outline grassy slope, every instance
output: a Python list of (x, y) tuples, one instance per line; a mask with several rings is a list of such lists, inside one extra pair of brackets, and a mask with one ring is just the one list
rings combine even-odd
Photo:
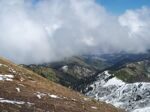
[[(0, 64), (4, 64), (0, 67), (0, 75), (9, 74), (15, 75), (13, 81), (0, 81), (0, 98), (3, 98), (9, 100), (21, 101), (28, 102), (32, 103), (32, 105), (27, 103), (23, 104), (22, 105), (18, 104), (0, 103), (0, 111), (13, 112), (44, 112), (48, 111), (53, 112), (121, 112), (121, 110), (119, 110), (110, 105), (100, 102), (95, 102), (97, 101), (91, 99), (85, 100), (85, 96), (82, 95), (78, 93), (68, 89), (62, 86), (52, 82), (32, 72), (14, 64), (2, 58), (0, 58)], [(38, 92), (46, 94), (46, 95), (41, 97), (41, 99), (37, 98), (36, 92)], [(48, 96), (48, 94), (53, 94), (58, 96), (61, 98), (52, 98)], [(20, 88), (20, 92), (16, 91), (16, 87)], [(96, 109), (91, 107), (96, 107)]]
[(144, 82), (149, 82), (150, 80), (150, 62), (147, 60), (143, 61), (141, 61), (128, 64), (127, 64), (122, 68), (114, 72), (113, 72), (115, 76), (116, 76), (120, 79), (126, 82), (129, 82), (130, 83), (143, 81)]

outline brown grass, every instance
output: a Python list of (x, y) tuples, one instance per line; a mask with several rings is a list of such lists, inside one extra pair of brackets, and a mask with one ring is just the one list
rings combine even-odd
[[(26, 104), (20, 105), (16, 104), (0, 103), (0, 112), (124, 112), (121, 110), (117, 109), (111, 105), (106, 104), (102, 102), (100, 102), (94, 101), (90, 99), (87, 101), (84, 100), (85, 96), (82, 95), (69, 89), (50, 81), (40, 76), (13, 63), (3, 58), (0, 58), (0, 64), (3, 64), (8, 66), (9, 67), (3, 66), (0, 67), (0, 74), (13, 74), (15, 77), (13, 81), (0, 81), (0, 98), (4, 98), (10, 100), (21, 101), (33, 103), (33, 105)], [(39, 92), (47, 94), (53, 94), (58, 96), (61, 98), (55, 99), (57, 98), (52, 98), (47, 95), (42, 97), (41, 99), (38, 99), (36, 95), (37, 92)], [(16, 87), (20, 87), (21, 92), (17, 92)], [(14, 73), (12, 72), (8, 69), (11, 68), (17, 72)], [(96, 106), (96, 109), (91, 108)]]

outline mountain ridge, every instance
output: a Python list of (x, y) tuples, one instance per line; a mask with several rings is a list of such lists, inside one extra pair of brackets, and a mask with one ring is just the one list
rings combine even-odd
[(103, 102), (97, 102), (84, 96), (79, 93), (75, 92), (55, 83), (48, 80), (40, 76), (35, 73), (15, 64), (3, 58), (0, 58), (0, 109), (1, 111), (12, 112), (12, 111), (19, 112), (49, 112), (47, 111), (62, 112), (109, 112), (107, 111), (116, 112), (124, 112), (121, 110), (117, 109), (111, 105), (109, 105)]

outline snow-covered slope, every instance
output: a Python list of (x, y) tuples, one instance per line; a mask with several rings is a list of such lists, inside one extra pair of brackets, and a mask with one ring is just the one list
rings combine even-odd
[(102, 72), (104, 73), (99, 74), (97, 80), (87, 87), (87, 90), (91, 90), (87, 92), (86, 95), (96, 99), (97, 100), (104, 101), (108, 103), (110, 103), (117, 107), (119, 107), (128, 111), (129, 112), (150, 112), (150, 83), (141, 82), (135, 83), (126, 83), (122, 81), (116, 77), (111, 74), (108, 73), (108, 71)]

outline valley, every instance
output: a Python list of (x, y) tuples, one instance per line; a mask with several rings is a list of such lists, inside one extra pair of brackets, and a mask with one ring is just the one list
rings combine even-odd
[(137, 111), (140, 109), (149, 108), (149, 100), (150, 94), (149, 96), (150, 87), (149, 89), (150, 81), (150, 60), (149, 62), (150, 57), (149, 53), (145, 54), (133, 54), (135, 55), (129, 54), (121, 54), (102, 56), (90, 55), (86, 55), (78, 57), (74, 57), (67, 59), (64, 60), (60, 62), (44, 64), (40, 65), (23, 65), (27, 68), (41, 75), (46, 72), (45, 69), (50, 69), (51, 71), (52, 72), (47, 72), (47, 77), (45, 74), (44, 76), (45, 78), (49, 78), (48, 73), (49, 75), (53, 74), (49, 80), (53, 80), (55, 82), (82, 93), (95, 99), (99, 101), (103, 101), (107, 103), (113, 104), (115, 106), (127, 110), (125, 111), (134, 112), (143, 112), (141, 111)]

